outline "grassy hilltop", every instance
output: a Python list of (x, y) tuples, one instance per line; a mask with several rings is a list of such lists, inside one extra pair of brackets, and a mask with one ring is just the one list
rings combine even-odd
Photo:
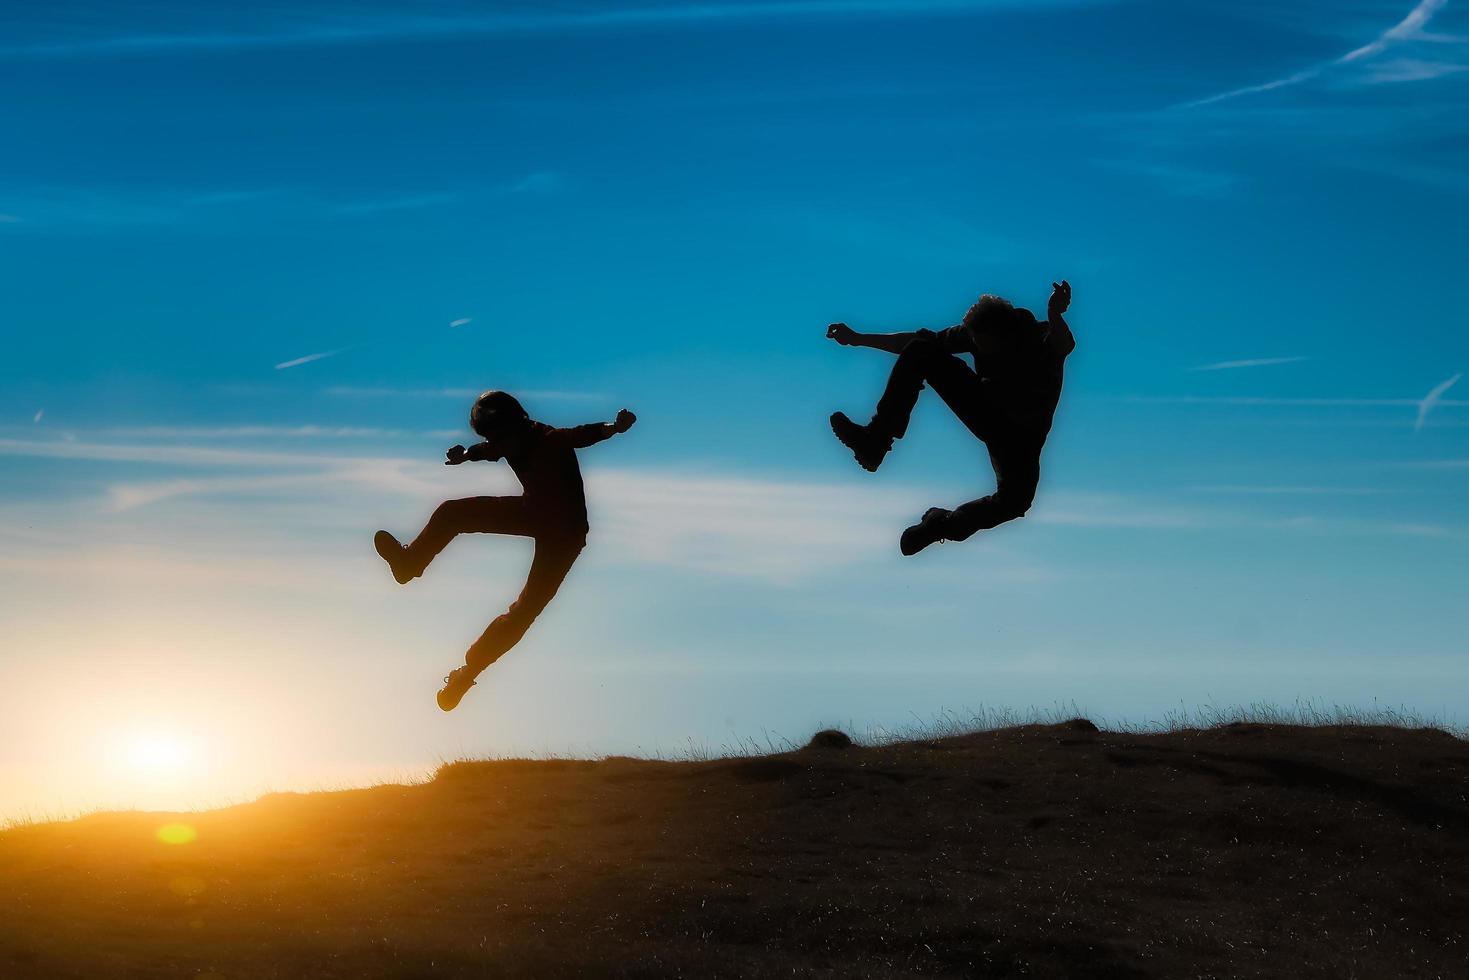
[(0, 832), (0, 977), (185, 978), (624, 976), (1364, 977), (1463, 977), (1469, 960), (1469, 744), (1437, 729), (1246, 724), (1149, 734), (1100, 732), (1079, 720), (870, 747), (814, 748), (766, 756), (690, 762), (632, 760), (456, 762), (422, 785), (269, 796), (251, 804), (197, 814), (111, 813)]

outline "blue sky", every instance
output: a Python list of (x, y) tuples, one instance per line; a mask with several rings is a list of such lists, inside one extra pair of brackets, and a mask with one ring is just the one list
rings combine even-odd
[[(671, 751), (773, 733), (799, 739), (820, 723), (893, 726), (948, 710), (1072, 703), (1103, 719), (1149, 721), (1183, 705), (1296, 700), (1401, 705), (1464, 721), (1469, 390), (1450, 386), (1419, 421), (1421, 399), (1469, 365), (1461, 300), (1469, 194), (1469, 8), (1458, 2), (999, 2), (855, 0), (668, 3), (47, 4), (0, 10), (0, 83), (10, 95), (0, 165), (0, 277), (6, 354), (0, 376), (0, 814), (209, 802), (273, 787), (331, 785), (416, 772), (441, 757), (509, 752)], [(992, 478), (982, 451), (937, 404), (922, 404), (912, 433), (877, 477), (859, 471), (829, 436), (827, 413), (869, 411), (890, 360), (823, 340), (828, 321), (881, 330), (952, 324), (981, 290), (1039, 309), (1059, 277), (1074, 283), (1075, 353), (1035, 508), (1025, 521), (904, 561), (896, 534), (921, 511), (986, 493)], [(582, 453), (594, 506), (592, 546), (543, 620), (451, 717), (431, 703), (438, 679), (518, 589), (529, 554), (523, 542), (465, 539), (411, 589), (393, 586), (369, 547), (378, 526), (409, 535), (443, 497), (517, 490), (499, 467), (441, 467), (476, 390), (517, 390), (537, 417), (567, 424), (638, 411), (634, 433)], [(118, 745), (153, 735), (195, 747), (193, 768), (169, 780), (105, 763)]]

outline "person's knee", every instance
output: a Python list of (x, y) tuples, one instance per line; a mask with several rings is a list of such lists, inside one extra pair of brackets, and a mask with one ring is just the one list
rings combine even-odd
[(1026, 515), (1033, 503), (1034, 496), (1033, 492), (997, 493), (993, 498), (997, 514), (1003, 522), (1018, 519)]
[(467, 661), (481, 665), (491, 663), (505, 652), (516, 645), (529, 629), (530, 621), (517, 613), (513, 603), (510, 609), (493, 620), (471, 647)]
[(454, 499), (445, 501), (438, 505), (433, 514), (431, 520), (436, 523), (451, 526), (455, 526), (464, 522), (470, 500), (465, 499)]
[(1025, 516), (1033, 502), (1033, 493), (1006, 492), (1002, 490), (979, 502), (981, 506), (967, 505), (953, 512), (949, 522), (951, 532), (948, 536), (949, 540), (961, 541), (979, 530), (996, 526)]
[(543, 606), (518, 599), (511, 604), (507, 610), (493, 622), (490, 628), (500, 635), (512, 638), (516, 643), (525, 634), (538, 616)]
[(903, 348), (900, 354), (900, 360), (906, 360), (909, 364), (922, 365), (930, 364), (947, 354), (936, 336), (919, 336), (908, 342)]

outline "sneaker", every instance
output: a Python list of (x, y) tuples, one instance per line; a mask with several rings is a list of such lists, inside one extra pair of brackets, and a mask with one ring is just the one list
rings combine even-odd
[(930, 508), (924, 514), (918, 523), (907, 528), (900, 537), (900, 551), (905, 556), (913, 556), (930, 545), (944, 541), (942, 526), (952, 512), (941, 508)]
[(437, 694), (437, 703), (441, 710), (447, 712), (453, 710), (459, 703), (470, 687), (475, 686), (475, 680), (479, 672), (468, 666), (464, 666), (456, 669), (446, 676), (444, 686)]
[(398, 584), (406, 584), (417, 576), (411, 573), (406, 566), (406, 551), (399, 541), (391, 534), (384, 530), (379, 530), (374, 537), (374, 545), (377, 552), (387, 563)]
[(838, 439), (853, 452), (855, 459), (862, 467), (870, 472), (876, 472), (893, 443), (892, 438), (883, 436), (873, 431), (871, 426), (865, 426), (852, 422), (842, 411), (831, 414), (830, 420), (831, 428)]

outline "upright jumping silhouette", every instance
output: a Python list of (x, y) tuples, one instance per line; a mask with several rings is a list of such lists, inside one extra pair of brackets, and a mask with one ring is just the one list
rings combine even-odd
[(480, 673), (514, 646), (553, 597), (584, 547), (589, 528), (584, 490), (576, 451), (631, 429), (637, 418), (624, 408), (612, 423), (590, 423), (562, 430), (531, 419), (518, 400), (501, 390), (482, 394), (471, 409), (470, 428), (485, 440), (468, 448), (458, 444), (447, 450), (446, 466), (472, 461), (506, 461), (524, 487), (522, 496), (484, 496), (445, 501), (437, 508), (417, 538), (406, 548), (388, 531), (378, 530), (373, 543), (400, 585), (418, 577), (455, 536), (467, 532), (533, 537), (536, 549), (527, 582), (507, 612), (495, 619), (465, 654), (465, 665), (451, 671), (436, 698), (442, 711), (454, 709)]
[[(832, 430), (864, 468), (875, 473), (895, 441), (903, 436), (924, 383), (928, 383), (972, 433), (986, 445), (997, 480), (996, 492), (953, 509), (931, 508), (900, 536), (900, 552), (911, 557), (934, 542), (965, 540), (977, 531), (1023, 516), (1031, 506), (1039, 479), (1039, 460), (1061, 392), (1064, 361), (1076, 344), (1063, 315), (1070, 304), (1071, 286), (1065, 281), (1053, 285), (1046, 322), (1038, 322), (1032, 314), (997, 296), (984, 295), (967, 312), (960, 323), (937, 333), (930, 330), (888, 334), (860, 334), (843, 323), (830, 324), (826, 336), (845, 346), (870, 347), (899, 355), (871, 422), (861, 426), (839, 411), (830, 416)], [(969, 353), (976, 363), (973, 370), (956, 354)]]

